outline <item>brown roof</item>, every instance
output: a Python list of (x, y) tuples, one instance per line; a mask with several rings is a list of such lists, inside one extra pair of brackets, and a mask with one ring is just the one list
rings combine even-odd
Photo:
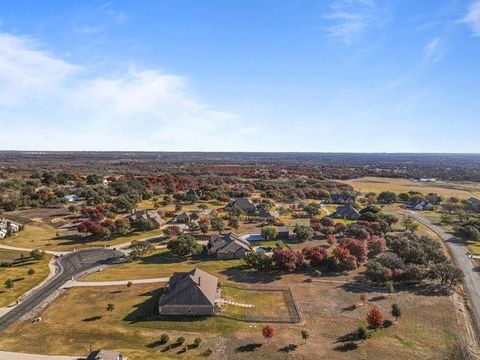
[(159, 300), (159, 306), (172, 305), (214, 305), (217, 292), (218, 278), (196, 268), (189, 272), (175, 272), (171, 278), (167, 287)]

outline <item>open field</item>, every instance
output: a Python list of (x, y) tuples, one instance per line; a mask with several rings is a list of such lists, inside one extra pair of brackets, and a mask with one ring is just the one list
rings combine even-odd
[[(416, 358), (429, 359), (445, 358), (449, 347), (460, 330), (451, 298), (447, 296), (437, 296), (414, 289), (384, 297), (375, 292), (367, 294), (368, 301), (365, 307), (360, 304), (358, 291), (338, 283), (319, 282), (315, 279), (307, 283), (308, 276), (297, 274), (274, 284), (289, 285), (304, 316), (305, 324), (274, 324), (275, 336), (270, 344), (265, 344), (260, 334), (261, 324), (252, 324), (218, 317), (202, 318), (192, 321), (183, 318), (176, 321), (153, 318), (157, 299), (161, 291), (156, 284), (134, 285), (129, 289), (125, 287), (75, 288), (70, 290), (47, 308), (42, 315), (43, 321), (37, 324), (26, 322), (15, 324), (4, 333), (0, 340), (1, 350), (20, 351), (27, 349), (34, 353), (67, 354), (86, 354), (90, 347), (115, 349), (125, 353), (131, 360), (167, 358), (177, 355), (178, 348), (162, 352), (165, 346), (157, 344), (161, 333), (169, 333), (171, 340), (181, 335), (187, 339), (186, 344), (191, 344), (195, 336), (204, 339), (200, 349), (191, 349), (180, 357), (193, 358), (207, 348), (213, 349), (212, 359), (285, 359), (286, 353), (279, 350), (292, 343), (296, 348), (290, 355), (294, 358), (323, 359), (412, 359)], [(389, 313), (390, 306), (394, 301), (402, 307), (402, 317), (386, 329), (377, 331), (370, 339), (357, 343), (358, 349), (349, 349), (350, 334), (365, 317), (369, 308), (374, 305), (380, 307), (387, 320), (393, 320)], [(309, 331), (311, 337), (305, 345), (299, 334), (302, 329)], [(116, 307), (110, 315), (105, 306), (112, 302)], [(253, 350), (248, 351), (248, 344), (253, 344)], [(235, 298), (245, 298), (236, 292)]]
[(137, 261), (109, 266), (102, 271), (90, 274), (81, 280), (90, 281), (132, 280), (136, 279), (162, 277), (170, 276), (175, 272), (188, 271), (198, 267), (206, 272), (225, 278), (224, 272), (241, 272), (241, 268), (244, 264), (244, 260), (218, 260), (209, 256), (201, 255), (190, 258), (186, 260), (177, 258), (171, 256), (169, 251), (165, 249), (161, 249), (153, 252), (153, 253)]
[(455, 196), (462, 199), (466, 199), (473, 196), (480, 196), (480, 183), (462, 182), (447, 182), (439, 181), (432, 183), (426, 183), (414, 182), (407, 179), (388, 178), (376, 177), (366, 177), (362, 178), (349, 180), (342, 182), (349, 184), (357, 191), (364, 193), (372, 192), (379, 193), (383, 191), (392, 191), (398, 193), (412, 191), (417, 191), (425, 195), (432, 192), (447, 197)]
[[(0, 267), (0, 308), (13, 302), (26, 292), (36, 286), (48, 276), (49, 272), (48, 263), (51, 257), (47, 255), (41, 260), (37, 261), (30, 258), (28, 253), (23, 253), (25, 261), (20, 259), (22, 252), (0, 249), (0, 262), (17, 260), (12, 267)], [(14, 283), (13, 288), (8, 289), (4, 288), (4, 284), (7, 279), (11, 279)], [(28, 269), (34, 269), (34, 274), (28, 275)]]
[[(146, 238), (158, 236), (162, 235), (162, 230), (157, 229), (145, 232), (135, 232), (125, 236), (116, 237), (110, 240), (106, 239), (92, 240), (90, 238), (57, 230), (51, 226), (41, 222), (30, 222), (25, 225), (23, 230), (10, 237), (0, 240), (0, 244), (24, 248), (30, 248), (61, 251), (70, 251), (74, 249), (89, 247), (98, 247), (109, 246)], [(57, 232), (59, 236), (57, 238)]]

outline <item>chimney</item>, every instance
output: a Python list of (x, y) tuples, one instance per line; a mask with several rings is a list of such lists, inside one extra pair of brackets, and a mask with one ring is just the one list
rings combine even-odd
[(201, 284), (201, 278), (199, 275), (198, 280), (198, 286), (202, 285)]

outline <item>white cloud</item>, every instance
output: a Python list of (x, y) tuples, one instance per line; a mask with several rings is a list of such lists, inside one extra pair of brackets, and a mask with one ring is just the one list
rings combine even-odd
[(429, 62), (436, 63), (441, 60), (444, 55), (445, 51), (444, 44), (443, 46), (443, 41), (438, 37), (437, 37), (433, 39), (425, 46), (424, 51), (424, 56), (425, 60)]
[(89, 69), (68, 62), (44, 51), (33, 40), (0, 33), (0, 106), (0, 123), (2, 127), (0, 134), (0, 149), (88, 150), (208, 150), (213, 149), (240, 150), (251, 145), (255, 148), (261, 129), (236, 115), (218, 109), (202, 101), (194, 92), (185, 77), (172, 74), (166, 74), (154, 69), (131, 68), (104, 76), (93, 75)]
[(343, 42), (349, 45), (371, 26), (380, 18), (380, 11), (374, 0), (337, 0), (332, 2), (330, 12), (323, 17), (333, 23), (327, 27), (327, 35), (332, 38), (341, 40)]
[(474, 36), (480, 36), (480, 0), (476, 0), (471, 3), (469, 10), (466, 16), (464, 17), (463, 22), (469, 25)]

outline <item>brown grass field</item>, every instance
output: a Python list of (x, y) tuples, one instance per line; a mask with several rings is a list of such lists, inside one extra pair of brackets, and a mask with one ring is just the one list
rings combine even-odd
[(447, 197), (453, 196), (464, 199), (474, 196), (480, 197), (480, 184), (467, 182), (448, 182), (438, 181), (434, 183), (425, 183), (415, 182), (405, 179), (374, 177), (366, 177), (362, 178), (349, 180), (342, 182), (349, 184), (357, 191), (363, 193), (374, 192), (378, 194), (383, 191), (392, 191), (398, 193), (412, 191), (417, 191), (425, 195), (432, 192)]

